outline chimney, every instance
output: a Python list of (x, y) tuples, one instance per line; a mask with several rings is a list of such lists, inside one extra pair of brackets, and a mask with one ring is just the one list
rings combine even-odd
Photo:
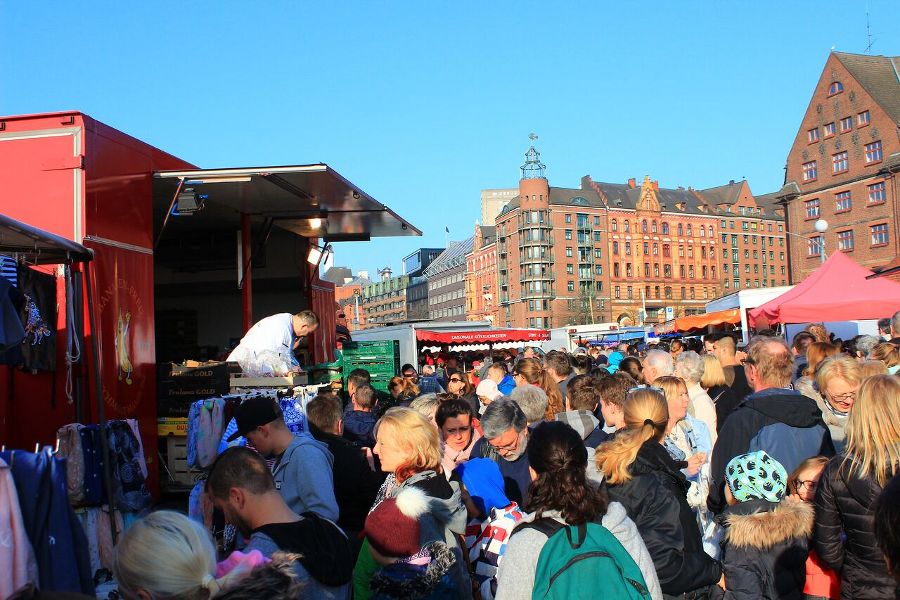
[(729, 181), (729, 186), (731, 186), (735, 184), (735, 179), (734, 181), (733, 179)]
[(634, 178), (629, 178), (627, 182), (628, 186), (630, 189), (634, 189), (636, 186), (636, 179)]
[(659, 191), (659, 184), (658, 180), (654, 180), (653, 182), (652, 180), (652, 186), (655, 191)]

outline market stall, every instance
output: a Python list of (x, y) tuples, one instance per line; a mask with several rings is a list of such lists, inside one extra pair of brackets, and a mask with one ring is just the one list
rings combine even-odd
[(741, 320), (740, 309), (729, 309), (725, 310), (681, 317), (654, 326), (655, 332), (659, 335), (678, 332), (678, 333), (702, 331), (708, 328), (726, 324), (735, 325), (740, 324)]

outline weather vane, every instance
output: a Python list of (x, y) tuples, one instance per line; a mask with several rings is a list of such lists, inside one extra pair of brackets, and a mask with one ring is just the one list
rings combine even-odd
[(538, 139), (538, 135), (532, 132), (532, 133), (529, 134), (529, 139), (533, 142)]

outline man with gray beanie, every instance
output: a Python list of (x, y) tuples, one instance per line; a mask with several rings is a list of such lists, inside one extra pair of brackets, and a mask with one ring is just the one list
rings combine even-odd
[(490, 458), (497, 463), (503, 476), (506, 496), (521, 505), (531, 483), (528, 460), (526, 451), (529, 433), (526, 416), (516, 402), (505, 397), (492, 402), (485, 410), (480, 422), (484, 436), (474, 444), (470, 457), (481, 457)]

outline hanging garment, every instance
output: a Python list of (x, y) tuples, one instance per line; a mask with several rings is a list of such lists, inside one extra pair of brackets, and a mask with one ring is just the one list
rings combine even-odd
[[(222, 433), (225, 426), (224, 412), (226, 400), (222, 398), (210, 398), (196, 402), (199, 407), (194, 425), (195, 445), (195, 461), (188, 465), (203, 469), (211, 467), (217, 456)], [(192, 424), (189, 419), (189, 429)]]
[(75, 423), (60, 427), (57, 432), (57, 438), (59, 445), (57, 456), (66, 459), (67, 486), (70, 505), (78, 506), (84, 503), (85, 499), (84, 487), (85, 467), (80, 431), (82, 425)]
[(100, 507), (84, 507), (75, 509), (75, 513), (83, 529), (87, 540), (90, 565), (90, 570), (92, 574), (96, 574), (101, 568), (99, 548), (97, 532), (97, 519), (100, 512)]
[(9, 281), (13, 286), (17, 286), (17, 262), (12, 256), (4, 255), (0, 255), (0, 277), (1, 277)]
[(66, 591), (92, 594), (94, 589), (91, 574), (87, 540), (80, 524), (68, 502), (65, 477), (64, 459), (53, 457), (44, 452), (36, 454), (23, 451), (4, 451), (0, 456), (10, 467), (16, 488), (25, 529), (32, 544), (38, 566), (39, 588), (43, 591)]
[(6, 351), (19, 345), (25, 337), (25, 330), (19, 313), (13, 301), (12, 294), (15, 290), (14, 286), (7, 279), (0, 277), (0, 351)]
[(295, 436), (307, 431), (306, 421), (302, 401), (295, 398), (280, 398), (279, 403), (283, 413), (285, 423)]
[(26, 297), (26, 302), (21, 321), (25, 330), (25, 339), (21, 346), (23, 354), (23, 369), (33, 371), (54, 371), (56, 367), (56, 320), (57, 316), (56, 277), (22, 266), (19, 271), (19, 288)]
[(83, 485), (84, 495), (83, 504), (91, 506), (96, 506), (108, 502), (106, 488), (103, 477), (103, 471), (102, 448), (100, 442), (99, 425), (91, 425), (81, 426), (79, 433), (81, 440), (84, 469)]
[(137, 441), (130, 427), (123, 421), (108, 421), (107, 428), (111, 466), (114, 480), (115, 498), (114, 503), (117, 508), (124, 510), (139, 511), (146, 507), (150, 501), (150, 495), (145, 484), (145, 478), (142, 474), (139, 462), (140, 449)]
[(144, 449), (139, 427), (138, 423), (136, 419), (126, 419), (125, 421), (129, 426), (137, 441), (139, 452), (139, 463), (141, 470), (141, 472), (145, 479), (148, 477), (148, 472), (146, 462)]
[[(114, 561), (114, 549), (109, 508), (108, 504), (104, 506), (96, 509), (97, 513), (97, 528), (96, 532), (99, 551), (99, 560), (101, 567), (112, 570), (112, 565)], [(117, 539), (121, 539), (124, 532), (124, 525), (121, 511), (117, 510), (115, 512), (116, 531)]]
[(38, 578), (37, 565), (32, 546), (25, 529), (16, 488), (10, 467), (0, 458), (0, 571), (3, 575), (0, 579), (0, 598), (7, 598), (16, 590), (30, 583), (37, 583)]

